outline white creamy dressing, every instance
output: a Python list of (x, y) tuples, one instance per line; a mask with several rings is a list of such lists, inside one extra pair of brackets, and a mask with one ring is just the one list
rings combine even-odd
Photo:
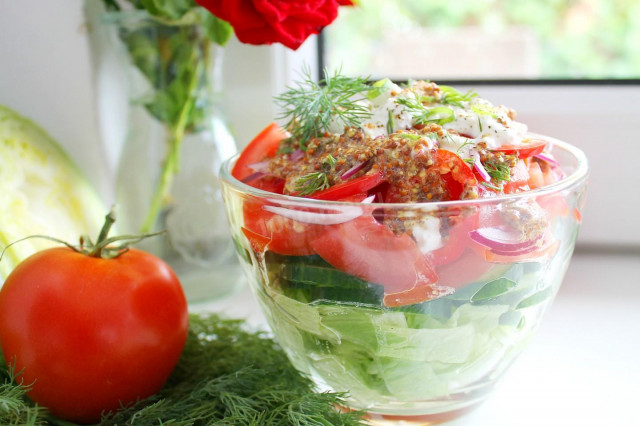
[(443, 246), (440, 231), (440, 219), (432, 216), (426, 216), (421, 222), (414, 225), (412, 229), (412, 233), (416, 241), (421, 252), (426, 254)]
[[(490, 150), (505, 145), (518, 145), (525, 137), (527, 126), (508, 117), (506, 108), (501, 106), (496, 107), (486, 100), (477, 97), (468, 102), (462, 102), (463, 107), (437, 103), (433, 107), (445, 107), (453, 110), (455, 119), (449, 123), (445, 123), (442, 127), (470, 137), (471, 139), (454, 135), (444, 141), (440, 140), (440, 147), (454, 152), (464, 158), (471, 158), (473, 154), (473, 146), (479, 142), (484, 142)], [(394, 131), (411, 129), (415, 124), (411, 114), (407, 107), (396, 102), (398, 98), (416, 98), (411, 90), (402, 88), (395, 84), (389, 84), (380, 95), (371, 100), (364, 100), (368, 105), (372, 114), (370, 118), (364, 121), (361, 127), (366, 136), (372, 138), (387, 135), (387, 130), (389, 126), (389, 119), (392, 118)]]

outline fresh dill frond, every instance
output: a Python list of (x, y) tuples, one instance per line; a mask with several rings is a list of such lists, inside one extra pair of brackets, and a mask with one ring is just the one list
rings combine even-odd
[(325, 158), (325, 159), (322, 163), (325, 168), (327, 171), (331, 171), (335, 166), (337, 161), (331, 154), (328, 154)]
[(488, 161), (484, 165), (485, 169), (494, 182), (506, 182), (510, 181), (511, 175), (511, 171), (509, 165), (504, 163), (500, 163)]
[(490, 182), (480, 182), (482, 185), (491, 189), (498, 191), (502, 191), (502, 187), (496, 185)]
[(396, 102), (408, 109), (416, 123), (424, 125), (431, 123), (435, 123), (441, 125), (448, 123), (455, 120), (455, 115), (453, 110), (447, 107), (431, 107), (424, 104), (420, 99), (402, 98), (397, 98)]
[(471, 90), (463, 94), (454, 88), (449, 86), (441, 85), (439, 87), (443, 94), (442, 95), (439, 101), (440, 103), (463, 107), (463, 102), (469, 102), (473, 99), (478, 96), (475, 92)]
[(46, 424), (44, 417), (47, 414), (45, 409), (35, 404), (26, 398), (26, 394), (29, 390), (29, 386), (17, 382), (15, 378), (19, 378), (20, 373), (15, 373), (15, 369), (13, 365), (6, 365), (0, 351), (0, 424), (10, 426), (17, 425), (22, 425), (33, 426)]
[(323, 172), (312, 172), (298, 178), (295, 183), (295, 190), (299, 193), (296, 195), (305, 196), (311, 195), (314, 193), (321, 190), (329, 188), (330, 186), (327, 173)]
[(367, 78), (343, 76), (338, 68), (332, 75), (325, 69), (324, 78), (318, 82), (314, 81), (308, 69), (303, 72), (302, 80), (297, 82), (295, 87), (290, 87), (283, 93), (275, 98), (276, 103), (280, 106), (283, 112), (279, 118), (287, 121), (286, 127), (292, 135), (292, 139), (303, 149), (311, 138), (316, 137), (329, 130), (331, 124), (335, 122), (347, 127), (357, 127), (366, 119), (372, 116), (371, 111), (361, 102), (372, 88), (367, 83)]

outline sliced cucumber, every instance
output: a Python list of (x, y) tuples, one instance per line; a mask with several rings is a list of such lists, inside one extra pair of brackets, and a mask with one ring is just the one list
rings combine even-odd
[[(96, 236), (106, 211), (103, 202), (73, 162), (57, 143), (39, 126), (6, 107), (0, 106), (0, 249), (20, 239), (37, 234), (50, 236), (75, 244), (80, 235)], [(53, 242), (34, 238), (13, 245), (6, 250), (0, 264), (0, 285), (17, 264), (35, 252), (51, 246)]]

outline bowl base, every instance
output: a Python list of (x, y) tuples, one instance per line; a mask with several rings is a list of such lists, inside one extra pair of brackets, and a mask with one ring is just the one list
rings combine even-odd
[[(367, 424), (373, 426), (427, 426), (436, 425), (454, 420), (467, 414), (475, 409), (479, 405), (480, 401), (479, 402), (455, 410), (438, 413), (428, 414), (407, 415), (387, 414), (365, 412), (364, 418)], [(352, 411), (347, 407), (337, 407), (342, 411)]]

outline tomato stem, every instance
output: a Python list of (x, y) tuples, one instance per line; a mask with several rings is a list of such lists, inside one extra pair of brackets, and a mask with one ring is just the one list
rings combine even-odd
[[(93, 246), (89, 246), (90, 251), (82, 249), (82, 252), (92, 257), (96, 257), (109, 259), (117, 257), (129, 250), (128, 244), (133, 244), (149, 237), (156, 236), (165, 232), (163, 231), (154, 233), (138, 235), (124, 235), (112, 237), (107, 237), (111, 229), (116, 220), (116, 216), (113, 208), (106, 214), (104, 224), (98, 236), (97, 242)], [(115, 246), (110, 246), (118, 241), (122, 243)]]

